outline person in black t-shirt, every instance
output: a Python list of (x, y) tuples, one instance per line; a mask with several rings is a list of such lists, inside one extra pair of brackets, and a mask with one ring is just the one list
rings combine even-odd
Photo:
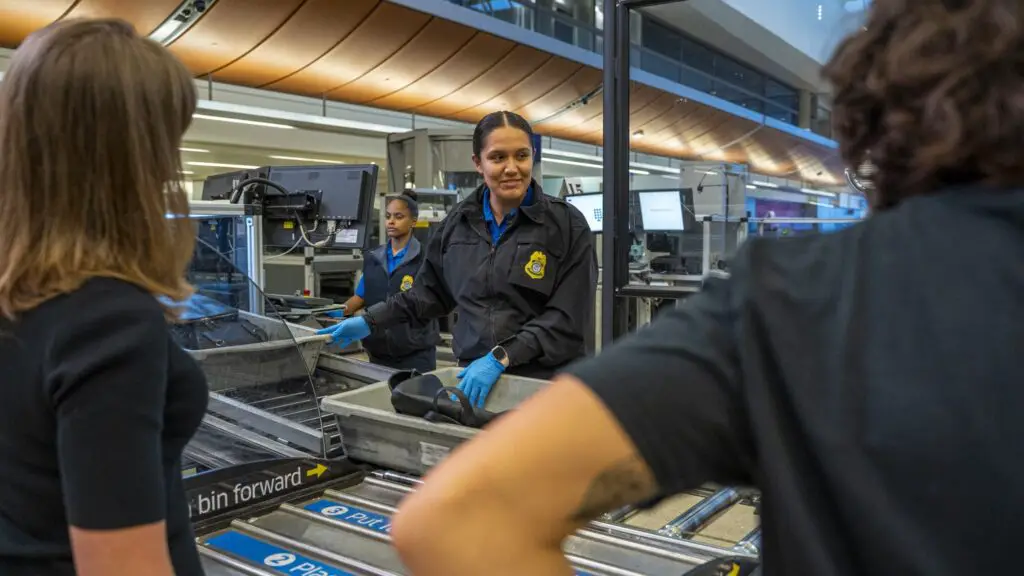
[(864, 27), (842, 43), (824, 72), (834, 85), (833, 115), (840, 151), (847, 166), (874, 165), (871, 215), (862, 223), (829, 235), (750, 240), (731, 261), (729, 278), (708, 278), (703, 290), (636, 333), (582, 362), (443, 462), (402, 506), (391, 527), (394, 541), (410, 572), (418, 576), (488, 574), (571, 575), (558, 545), (568, 534), (604, 511), (692, 489), (706, 482), (758, 486), (762, 491), (764, 575), (857, 576), (941, 576), (1021, 573), (1012, 555), (1024, 530), (1024, 384), (1019, 363), (1024, 347), (1024, 70), (1024, 9), (1018, 0), (874, 0)]
[(141, 37), (122, 20), (66, 20), (34, 33), (16, 50), (0, 90), (0, 324), (0, 575), (65, 576), (191, 576), (202, 575), (181, 478), (181, 454), (204, 415), (208, 393), (205, 378), (197, 364), (171, 340), (166, 318), (172, 314), (157, 298), (181, 301), (191, 292), (184, 278), (195, 238), (180, 180), (180, 144), (198, 101), (190, 72), (160, 44)]

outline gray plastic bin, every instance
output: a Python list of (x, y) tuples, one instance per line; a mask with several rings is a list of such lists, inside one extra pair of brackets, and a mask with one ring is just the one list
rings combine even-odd
[(211, 391), (279, 382), (291, 379), (307, 378), (316, 367), (319, 356), (326, 342), (326, 337), (316, 335), (315, 330), (239, 310), (239, 317), (264, 330), (270, 338), (265, 342), (199, 350), (188, 350), (189, 354), (199, 363), (207, 377)]
[[(476, 434), (476, 429), (457, 425), (433, 423), (421, 418), (397, 414), (391, 404), (391, 392), (387, 382), (379, 382), (359, 389), (325, 397), (322, 401), (322, 410), (337, 414), (344, 447), (350, 457), (389, 469), (418, 474), (422, 474), (446, 457), (451, 449)], [(495, 383), (485, 405), (486, 410), (499, 412), (511, 409), (546, 385), (549, 381), (504, 375)], [(460, 368), (447, 368), (432, 372), (447, 386), (457, 386)]]

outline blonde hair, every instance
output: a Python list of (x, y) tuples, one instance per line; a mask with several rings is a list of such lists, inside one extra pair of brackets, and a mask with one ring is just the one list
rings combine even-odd
[(15, 53), (0, 90), (0, 315), (10, 318), (60, 294), (71, 292), (93, 277), (113, 277), (132, 283), (155, 295), (180, 300), (192, 293), (184, 275), (193, 253), (195, 229), (188, 218), (188, 200), (180, 184), (180, 142), (196, 108), (197, 95), (188, 69), (162, 46), (138, 35), (129, 23), (117, 19), (60, 21), (32, 34)]

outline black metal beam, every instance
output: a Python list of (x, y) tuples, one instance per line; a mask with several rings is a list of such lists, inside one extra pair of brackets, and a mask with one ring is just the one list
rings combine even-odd
[(630, 10), (685, 0), (603, 0), (604, 27), (603, 64), (604, 91), (603, 96), (603, 209), (602, 260), (602, 345), (607, 345), (628, 331), (628, 302), (619, 292), (629, 283), (628, 258), (631, 241), (628, 228), (629, 212), (629, 148), (631, 135), (630, 124)]
[[(617, 0), (603, 0), (604, 18), (603, 34), (604, 42), (604, 61), (603, 174), (603, 205), (604, 209), (602, 243), (602, 346), (607, 345), (625, 332), (627, 317), (626, 302), (618, 298), (618, 289), (625, 284), (620, 278), (625, 270), (628, 279), (628, 260), (626, 270), (621, 265), (620, 255), (628, 246), (628, 180), (629, 114), (617, 113), (623, 109), (623, 84), (625, 88), (625, 105), (628, 112), (629, 64), (629, 36), (628, 7)], [(623, 53), (620, 44), (624, 39), (627, 47)]]

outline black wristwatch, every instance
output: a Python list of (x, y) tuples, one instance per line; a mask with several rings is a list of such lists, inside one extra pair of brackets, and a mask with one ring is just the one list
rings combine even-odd
[(494, 347), (491, 351), (491, 353), (498, 362), (502, 364), (506, 368), (508, 368), (510, 364), (510, 361), (506, 350), (500, 345)]

